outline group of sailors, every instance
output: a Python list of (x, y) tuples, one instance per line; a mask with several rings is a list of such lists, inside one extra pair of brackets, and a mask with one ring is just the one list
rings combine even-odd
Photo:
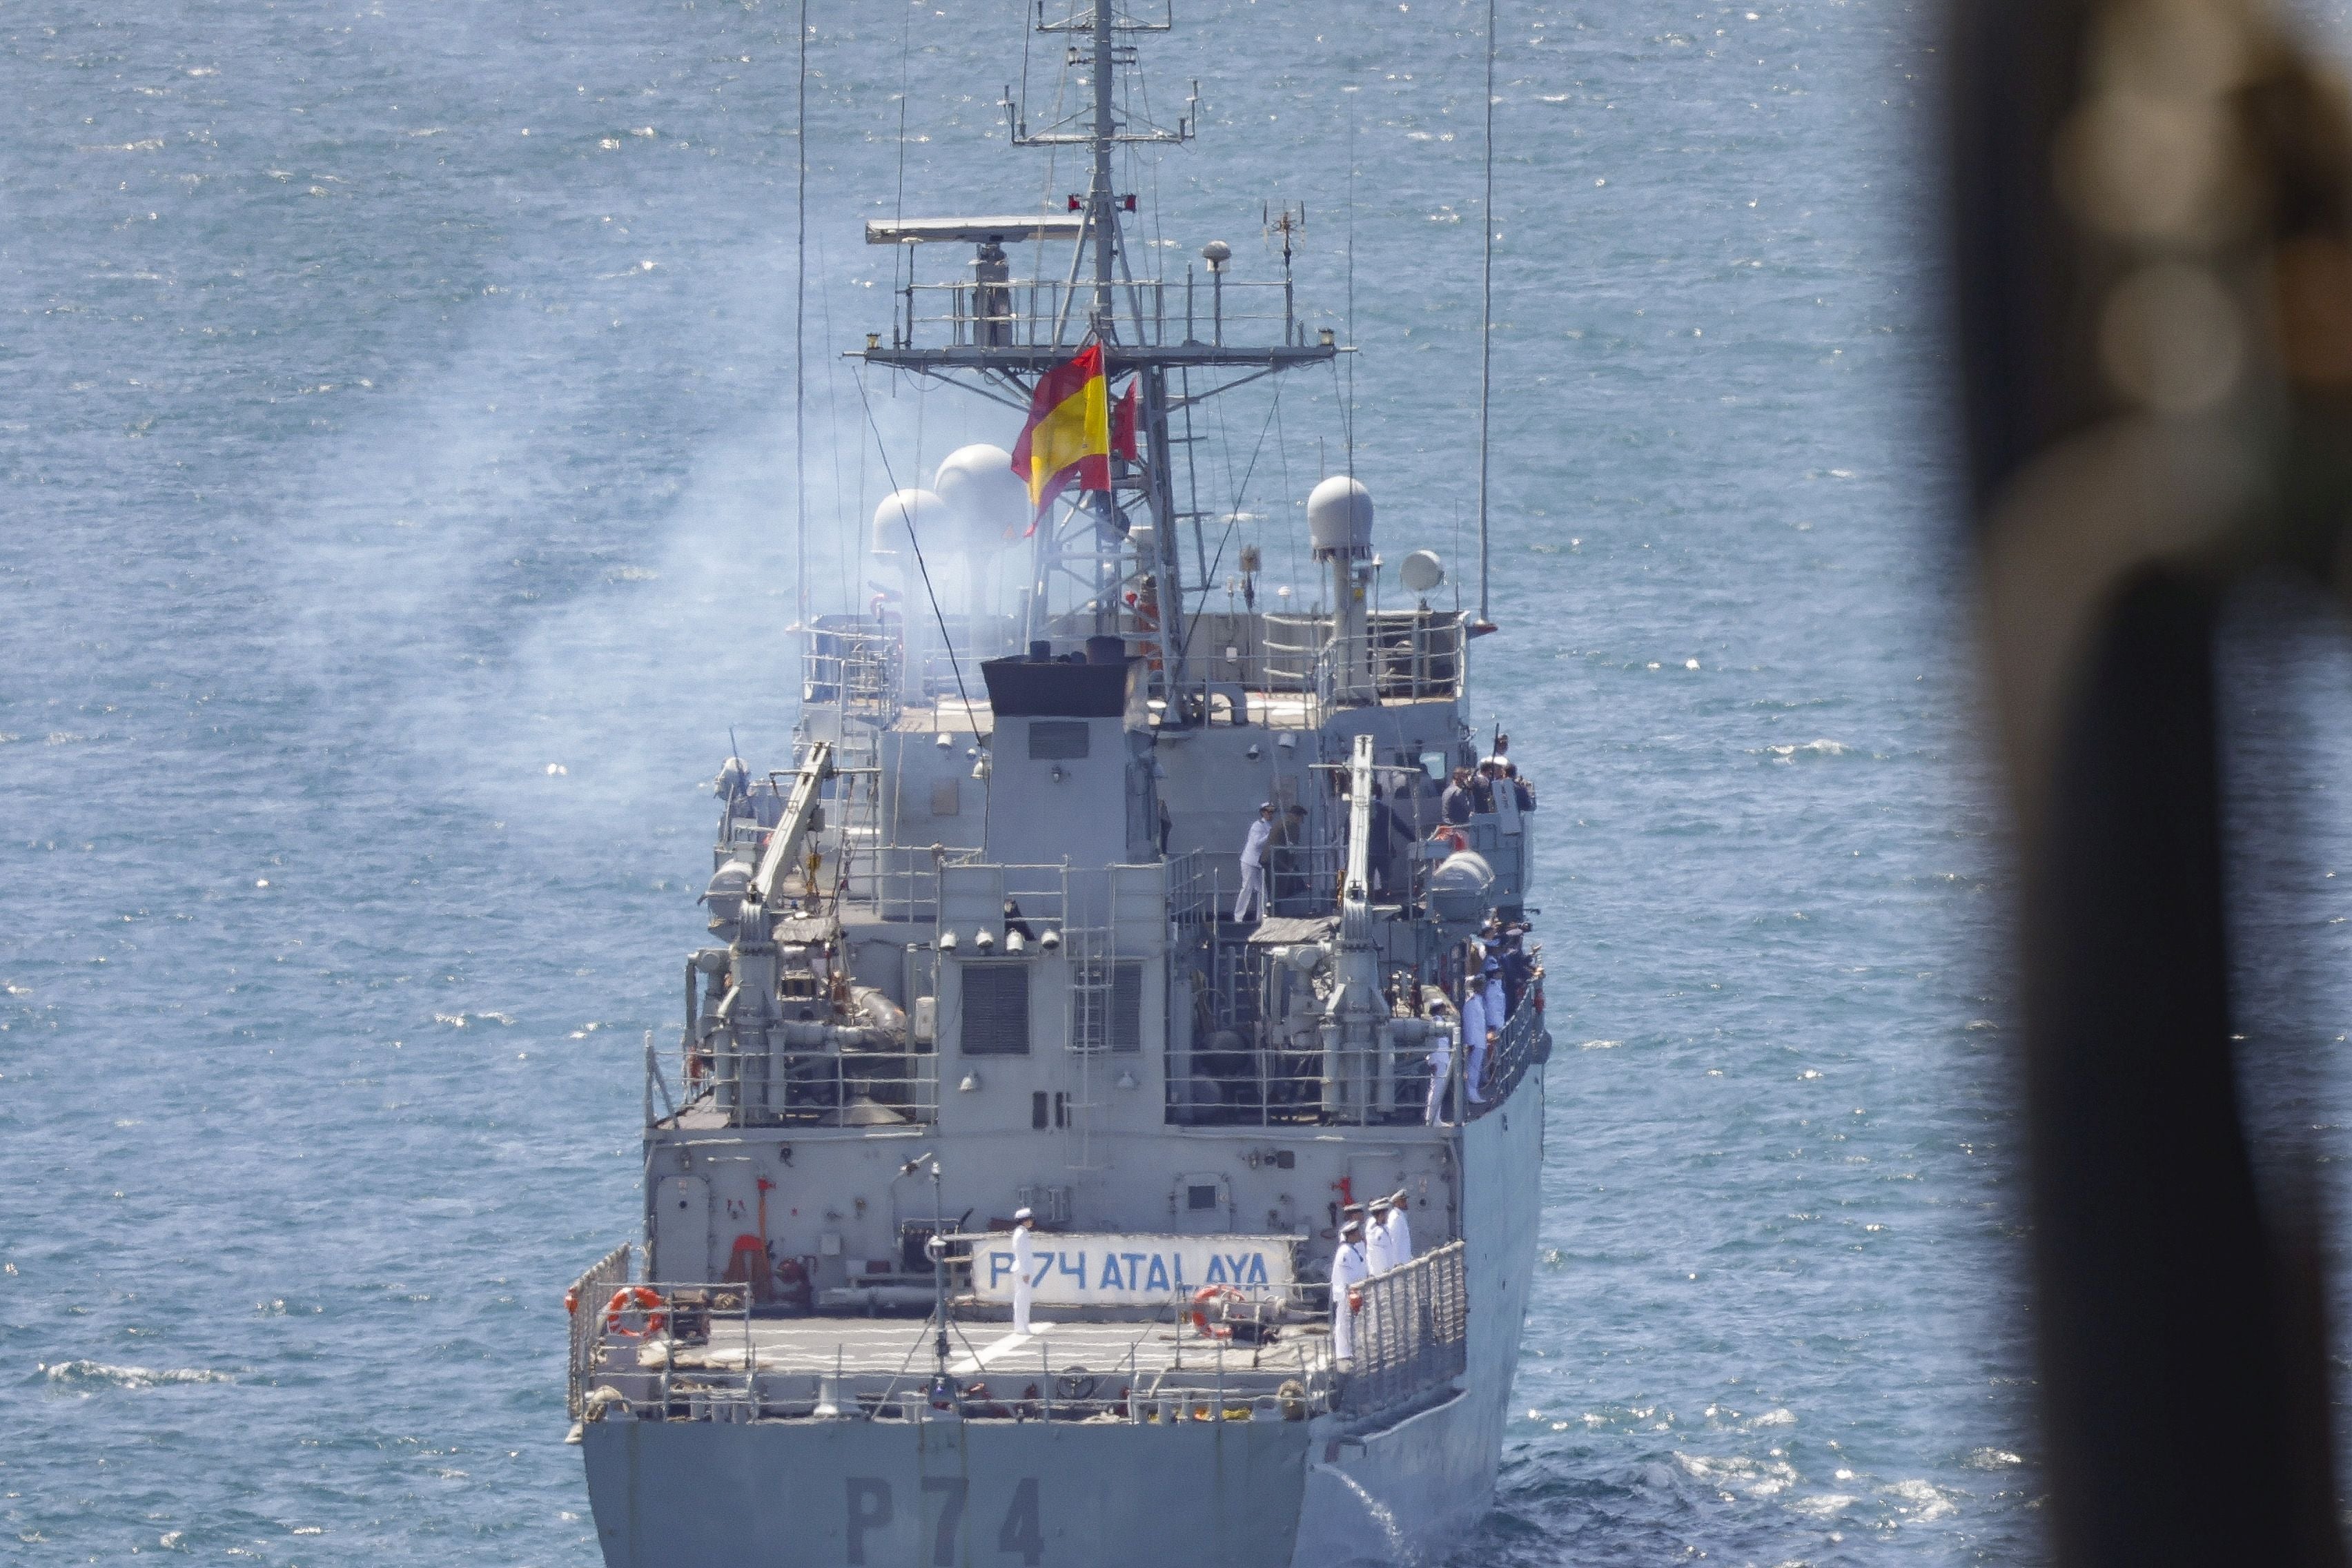
[[(1240, 857), (1240, 884), (1231, 919), (1238, 924), (1265, 919), (1276, 904), (1308, 890), (1314, 879), (1300, 852), (1308, 847), (1308, 816), (1303, 805), (1262, 802), (1246, 835)], [(1494, 752), (1475, 765), (1456, 767), (1439, 801), (1440, 829), (1467, 824), (1474, 815), (1492, 815), (1506, 796), (1522, 814), (1536, 810), (1536, 796), (1508, 757), (1508, 735), (1496, 734)], [(1385, 896), (1402, 878), (1393, 861), (1417, 837), (1376, 781), (1371, 807), (1373, 838), (1368, 858), (1375, 896)]]
[(1532, 788), (1520, 776), (1515, 763), (1507, 757), (1508, 735), (1497, 734), (1493, 753), (1479, 762), (1475, 767), (1456, 766), (1440, 801), (1442, 822), (1454, 826), (1469, 823), (1473, 816), (1495, 814), (1500, 802), (1507, 800), (1520, 813), (1532, 813), (1538, 805)]
[[(1466, 1054), (1461, 1083), (1463, 1099), (1471, 1104), (1481, 1103), (1487, 1054), (1543, 969), (1524, 943), (1528, 928), (1524, 922), (1507, 924), (1490, 915), (1478, 936), (1463, 945), (1463, 986), (1457, 1007), (1460, 1040)], [(1425, 1107), (1426, 1125), (1444, 1125), (1458, 1118), (1446, 1115), (1453, 1062), (1453, 1043), (1441, 1035), (1429, 1058), (1430, 1077)]]
[(1362, 1285), (1368, 1280), (1412, 1260), (1413, 1251), (1405, 1193), (1401, 1191), (1370, 1202), (1346, 1204), (1330, 1272), (1333, 1352), (1336, 1362), (1352, 1361), (1358, 1322), (1370, 1309)]

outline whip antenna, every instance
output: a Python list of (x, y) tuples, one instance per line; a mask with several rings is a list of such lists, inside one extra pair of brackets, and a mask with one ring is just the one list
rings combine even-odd
[(1494, 160), (1496, 0), (1488, 0), (1486, 8), (1486, 95), (1484, 131), (1484, 196), (1482, 204), (1482, 265), (1477, 500), (1477, 526), (1479, 596), (1476, 623), (1471, 629), (1473, 634), (1495, 630), (1489, 612), (1488, 521), (1489, 424), (1491, 363)]

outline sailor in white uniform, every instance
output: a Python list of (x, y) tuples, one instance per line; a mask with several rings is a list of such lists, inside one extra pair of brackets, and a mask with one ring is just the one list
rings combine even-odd
[(1357, 1289), (1370, 1274), (1364, 1246), (1364, 1227), (1360, 1221), (1349, 1220), (1343, 1226), (1329, 1273), (1333, 1315), (1332, 1338), (1334, 1363), (1348, 1363), (1354, 1358), (1354, 1320), (1362, 1304)]
[(1373, 1200), (1367, 1229), (1367, 1260), (1371, 1274), (1385, 1273), (1412, 1260), (1410, 1227), (1403, 1208), (1403, 1193)]
[(1498, 994), (1490, 1005), (1489, 996), (1495, 991), (1483, 973), (1472, 976), (1468, 982), (1461, 1011), (1463, 1033), (1467, 1052), (1465, 1080), (1466, 1099), (1473, 1103), (1484, 1101), (1480, 1088), (1491, 1032), (1500, 1026)]
[(1024, 1205), (1015, 1211), (1012, 1246), (1014, 1271), (1013, 1289), (1013, 1329), (1015, 1333), (1027, 1334), (1031, 1332), (1031, 1315), (1034, 1289), (1033, 1211)]
[(1241, 886), (1233, 912), (1233, 921), (1240, 923), (1255, 918), (1263, 919), (1265, 910), (1265, 880), (1264, 856), (1273, 831), (1276, 809), (1272, 801), (1261, 805), (1240, 856)]
[(1433, 1037), (1427, 1061), (1430, 1075), (1425, 1107), (1425, 1124), (1434, 1126), (1443, 1124), (1454, 1055), (1454, 1039), (1451, 1028), (1441, 1020)]

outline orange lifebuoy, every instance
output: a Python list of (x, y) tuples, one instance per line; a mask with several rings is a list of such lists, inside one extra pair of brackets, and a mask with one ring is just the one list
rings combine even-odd
[(1459, 852), (1468, 849), (1468, 838), (1452, 825), (1441, 825), (1433, 835), (1433, 839), (1445, 842), (1453, 851)]
[(578, 1300), (578, 1289), (576, 1285), (566, 1289), (563, 1299), (565, 1309), (568, 1316), (576, 1314)]
[[(647, 1337), (658, 1333), (667, 1324), (667, 1314), (661, 1309), (662, 1298), (658, 1292), (647, 1286), (622, 1287), (614, 1292), (605, 1310), (604, 1327), (605, 1331), (632, 1338)], [(625, 1315), (633, 1310), (644, 1313), (644, 1326), (635, 1329), (626, 1326)]]
[(1231, 1325), (1223, 1321), (1210, 1321), (1209, 1304), (1221, 1299), (1237, 1301), (1244, 1299), (1241, 1291), (1230, 1285), (1217, 1284), (1203, 1287), (1193, 1295), (1190, 1316), (1195, 1330), (1205, 1337), (1226, 1341), (1233, 1337), (1234, 1331)]

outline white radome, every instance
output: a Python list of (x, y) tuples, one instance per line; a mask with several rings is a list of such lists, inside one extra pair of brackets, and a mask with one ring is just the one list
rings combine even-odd
[(944, 506), (955, 532), (954, 544), (971, 552), (990, 551), (1020, 535), (1030, 519), (1027, 488), (1011, 468), (1011, 456), (1000, 447), (981, 443), (960, 447), (940, 463), (934, 478), (934, 490)]
[(873, 519), (872, 552), (877, 555), (895, 555), (907, 552), (911, 541), (927, 542), (936, 533), (945, 520), (945, 508), (939, 496), (928, 489), (909, 488), (892, 492), (878, 504)]
[(1353, 558), (1370, 553), (1375, 507), (1367, 489), (1352, 477), (1336, 474), (1317, 484), (1307, 499), (1307, 509), (1312, 551), (1317, 559), (1327, 559), (1334, 555)]

